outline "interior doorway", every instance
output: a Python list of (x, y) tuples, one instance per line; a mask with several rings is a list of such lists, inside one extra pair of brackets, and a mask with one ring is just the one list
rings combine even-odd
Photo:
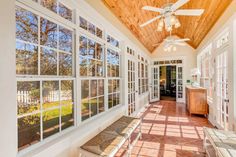
[(167, 66), (160, 66), (159, 72), (160, 74), (160, 100), (165, 100), (176, 101), (176, 66), (174, 65), (169, 65)]

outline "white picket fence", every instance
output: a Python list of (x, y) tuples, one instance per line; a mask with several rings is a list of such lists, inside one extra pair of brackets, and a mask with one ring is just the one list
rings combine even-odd
[[(38, 101), (37, 98), (33, 98), (31, 95), (31, 91), (17, 91), (17, 100), (18, 104), (25, 105), (31, 104), (35, 104), (39, 103), (39, 99)], [(60, 93), (59, 89), (58, 91), (51, 91), (49, 92), (45, 95), (43, 97), (44, 102), (50, 102), (59, 101), (59, 91)], [(66, 100), (70, 100), (72, 96), (72, 92), (70, 91), (61, 91), (61, 97), (60, 99), (61, 101)]]

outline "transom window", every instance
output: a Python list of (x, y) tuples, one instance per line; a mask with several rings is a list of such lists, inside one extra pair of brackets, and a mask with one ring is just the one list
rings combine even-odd
[(80, 26), (82, 29), (86, 30), (92, 34), (100, 38), (103, 38), (103, 33), (102, 29), (101, 29), (88, 21), (84, 18), (80, 16), (79, 18)]
[(127, 48), (126, 52), (129, 54), (134, 56), (135, 55), (135, 51), (132, 49), (128, 47)]
[(224, 46), (224, 45), (228, 43), (229, 39), (229, 31), (228, 31), (224, 32), (224, 33), (216, 42), (216, 48), (220, 48)]
[(166, 60), (164, 61), (154, 61), (154, 65), (158, 65), (169, 64), (182, 64), (182, 60)]
[(44, 7), (50, 10), (64, 18), (70, 21), (71, 21), (75, 20), (73, 18), (73, 11), (62, 3), (62, 2), (59, 1), (61, 0), (33, 0), (33, 1), (38, 3)]
[(120, 44), (119, 41), (110, 35), (107, 35), (107, 43), (108, 43), (113, 46), (119, 48)]
[(138, 76), (139, 90), (139, 94), (144, 94), (142, 93), (148, 92), (148, 64), (147, 59), (146, 61), (143, 56), (142, 58), (139, 54), (138, 57)]

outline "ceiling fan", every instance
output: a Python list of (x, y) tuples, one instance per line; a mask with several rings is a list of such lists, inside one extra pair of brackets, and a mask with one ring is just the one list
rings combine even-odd
[(173, 25), (176, 27), (180, 27), (180, 23), (179, 21), (175, 16), (175, 15), (192, 16), (200, 16), (204, 11), (204, 9), (178, 9), (181, 7), (185, 4), (191, 0), (179, 0), (175, 3), (168, 3), (162, 7), (160, 8), (158, 8), (150, 6), (145, 6), (141, 9), (149, 11), (158, 12), (161, 14), (157, 16), (144, 23), (139, 26), (142, 27), (143, 27), (159, 19), (161, 19), (158, 24), (159, 30), (159, 32), (164, 25), (165, 22), (165, 26), (167, 30), (167, 31), (171, 31)]
[[(187, 41), (191, 40), (188, 38), (180, 39), (176, 39), (171, 36), (171, 32), (170, 31), (170, 36), (165, 39), (164, 40), (164, 51), (171, 51), (172, 47), (174, 51), (176, 51), (176, 47), (174, 46), (184, 46), (186, 45), (186, 41)], [(154, 47), (157, 46), (158, 46), (162, 43), (158, 43), (153, 45)]]

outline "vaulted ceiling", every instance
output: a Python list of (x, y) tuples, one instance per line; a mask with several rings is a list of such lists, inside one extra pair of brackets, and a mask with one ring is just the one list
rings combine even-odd
[[(139, 25), (156, 16), (160, 13), (142, 10), (141, 8), (147, 5), (157, 7), (161, 7), (169, 1), (167, 0), (102, 0), (105, 5), (120, 19), (122, 23), (128, 27), (128, 28), (138, 39), (150, 52), (153, 52), (155, 48), (154, 44), (162, 42), (168, 35), (167, 31), (160, 32), (156, 32), (158, 20), (142, 28)], [(204, 13), (200, 17), (186, 16), (177, 16), (181, 23), (181, 27), (173, 30), (172, 34), (179, 36), (181, 38), (188, 38), (191, 40), (187, 43), (194, 48), (197, 48), (201, 42), (210, 30), (221, 15), (232, 1), (233, 0), (191, 0), (189, 2), (180, 8), (183, 9), (205, 9)], [(178, 0), (169, 0), (170, 3), (174, 3)]]

